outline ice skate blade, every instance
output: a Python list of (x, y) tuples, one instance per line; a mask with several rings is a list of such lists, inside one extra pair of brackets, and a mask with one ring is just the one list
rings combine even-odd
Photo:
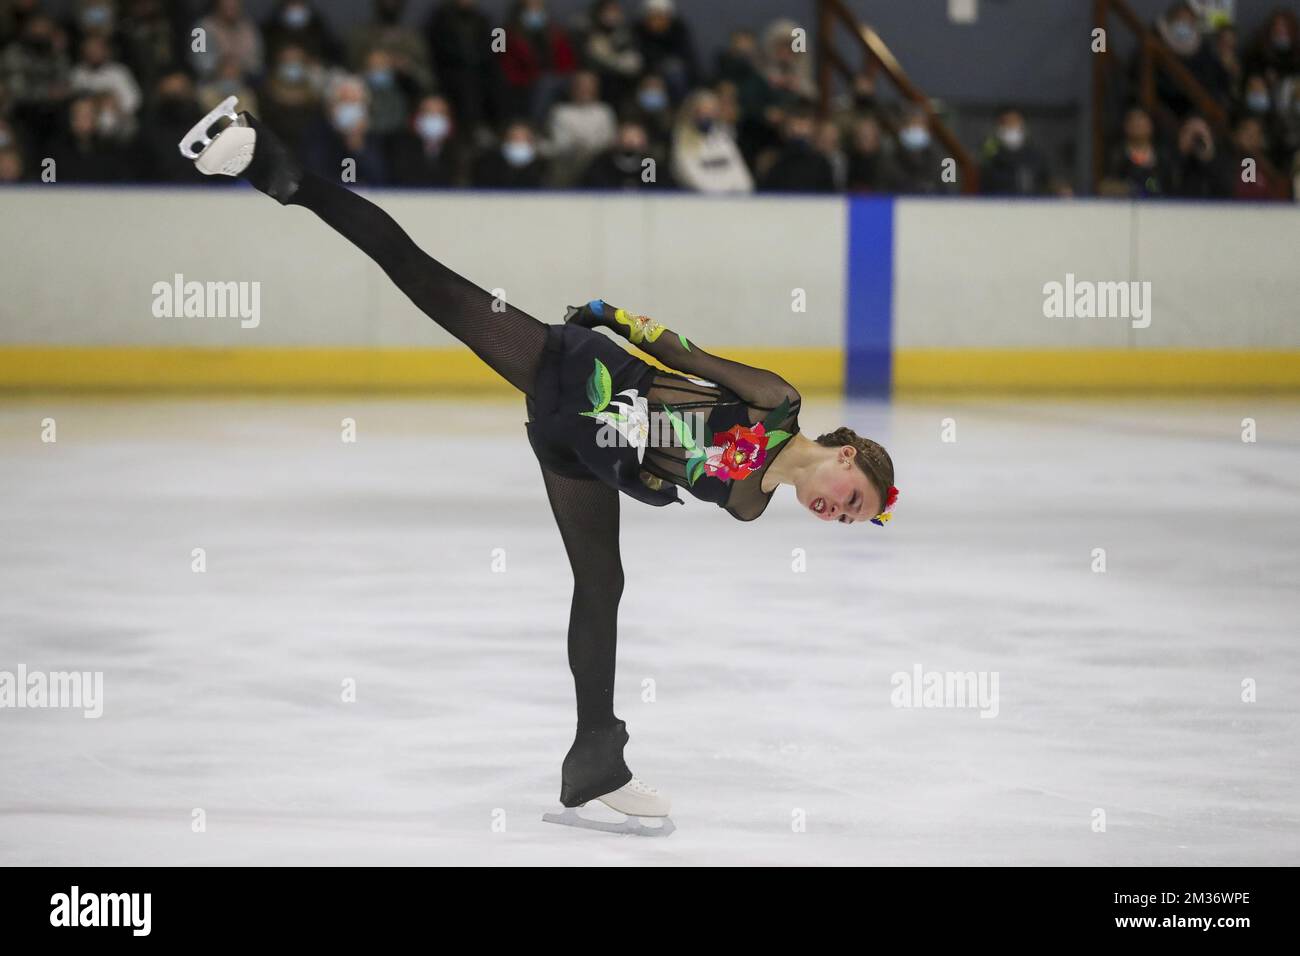
[[(619, 834), (652, 837), (667, 837), (675, 831), (675, 825), (669, 817), (643, 818), (629, 816), (624, 821), (607, 821), (588, 819), (579, 814), (577, 808), (565, 808), (560, 812), (545, 813), (542, 818), (544, 822)], [(659, 825), (651, 826), (643, 822), (646, 818), (662, 821)]]
[[(243, 172), (252, 161), (257, 132), (240, 120), (236, 110), (237, 98), (230, 95), (193, 127), (178, 144), (179, 152), (194, 163), (202, 174), (236, 176)], [(209, 136), (210, 127), (222, 119), (230, 119), (230, 124), (213, 136)]]

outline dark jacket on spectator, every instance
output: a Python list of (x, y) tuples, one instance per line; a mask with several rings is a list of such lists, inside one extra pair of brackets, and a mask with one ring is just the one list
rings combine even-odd
[(306, 136), (306, 164), (319, 175), (337, 183), (344, 170), (344, 160), (355, 160), (355, 183), (363, 185), (385, 185), (388, 181), (388, 167), (384, 140), (372, 133), (366, 134), (361, 150), (351, 150), (329, 121), (321, 118)]
[(655, 181), (649, 184), (643, 181), (643, 162), (646, 157), (638, 153), (627, 153), (615, 147), (605, 151), (594, 158), (583, 173), (579, 184), (582, 188), (600, 190), (636, 190), (655, 187), (663, 188), (669, 185), (663, 180), (668, 173), (667, 164), (655, 160)]
[(538, 189), (543, 185), (547, 168), (544, 162), (537, 159), (525, 166), (517, 167), (507, 162), (499, 149), (491, 149), (483, 152), (475, 163), (473, 178), (473, 184), (481, 188), (504, 189)]
[(1153, 146), (1150, 163), (1138, 163), (1122, 143), (1113, 150), (1107, 165), (1107, 178), (1126, 183), (1130, 197), (1139, 198), (1163, 196), (1170, 192), (1172, 177), (1164, 152)]
[(858, 193), (886, 193), (895, 191), (898, 186), (898, 171), (891, 158), (882, 150), (871, 153), (865, 153), (851, 148), (848, 153), (847, 186), (848, 191)]
[(759, 190), (773, 192), (827, 193), (835, 191), (834, 173), (828, 159), (805, 142), (790, 142), (782, 148), (758, 183)]
[(463, 8), (454, 0), (444, 0), (432, 14), (426, 26), (426, 33), (439, 81), (451, 104), (462, 130), (470, 133), (481, 124), (493, 122), (497, 117), (497, 99), (498, 55), (492, 51), (492, 27), (487, 17), (475, 8)]
[(458, 141), (448, 138), (436, 149), (427, 145), (423, 139), (411, 132), (404, 132), (396, 136), (391, 144), (390, 180), (394, 185), (449, 187), (463, 185), (465, 180), (464, 169), (464, 152)]
[(1048, 165), (1044, 156), (1032, 143), (1025, 143), (1018, 149), (1012, 150), (995, 141), (981, 170), (980, 186), (981, 192), (987, 195), (1040, 196), (1047, 194), (1050, 176)]

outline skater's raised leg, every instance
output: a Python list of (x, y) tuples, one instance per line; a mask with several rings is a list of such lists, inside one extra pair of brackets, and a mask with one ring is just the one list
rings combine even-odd
[[(418, 308), (474, 351), (480, 358), (521, 392), (531, 396), (546, 341), (546, 324), (505, 303), (426, 254), (386, 212), (354, 192), (304, 170), (272, 132), (247, 113), (239, 113), (235, 123), (218, 134), (197, 157), (196, 163), (203, 171), (245, 176), (255, 187), (286, 205), (298, 205), (310, 210), (375, 261)], [(226, 114), (233, 116), (233, 98)]]

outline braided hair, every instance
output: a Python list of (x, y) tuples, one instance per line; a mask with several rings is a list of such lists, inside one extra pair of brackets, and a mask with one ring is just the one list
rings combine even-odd
[(859, 436), (853, 429), (842, 426), (831, 432), (818, 436), (815, 441), (820, 445), (831, 448), (837, 448), (846, 445), (853, 446), (856, 452), (854, 460), (867, 477), (879, 495), (882, 511), (887, 505), (889, 489), (894, 485), (895, 478), (892, 460), (885, 448), (876, 442)]

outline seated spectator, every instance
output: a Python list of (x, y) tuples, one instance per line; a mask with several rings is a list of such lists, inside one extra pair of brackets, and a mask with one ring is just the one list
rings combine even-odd
[(626, 21), (620, 0), (595, 0), (590, 11), (590, 21), (582, 51), (585, 65), (597, 73), (605, 101), (616, 107), (633, 94), (644, 65), (644, 59), (638, 47), (635, 35)]
[(536, 189), (541, 187), (547, 172), (545, 164), (539, 157), (536, 136), (530, 124), (521, 120), (516, 120), (507, 127), (498, 148), (483, 151), (475, 165), (473, 180), (475, 186), (494, 189)]
[(18, 183), (23, 181), (24, 175), (24, 166), (22, 154), (16, 147), (2, 147), (0, 151), (0, 185)]
[(359, 184), (382, 185), (387, 182), (387, 166), (382, 139), (370, 129), (368, 87), (359, 77), (344, 75), (333, 82), (326, 98), (327, 119), (319, 122), (309, 140), (309, 165), (321, 176), (336, 182), (349, 170), (355, 172), (355, 182)]
[(846, 189), (848, 158), (843, 146), (844, 138), (843, 132), (839, 124), (832, 120), (827, 119), (817, 122), (814, 138), (814, 145), (817, 151), (827, 159), (832, 170), (834, 188), (837, 192)]
[(321, 108), (319, 68), (309, 60), (305, 50), (295, 45), (286, 43), (278, 48), (274, 56), (273, 68), (263, 86), (261, 99), (262, 111), (261, 117), (296, 154), (303, 151), (307, 136), (319, 118)]
[(916, 104), (909, 104), (905, 110), (897, 135), (900, 148), (896, 158), (897, 173), (896, 188), (899, 193), (922, 194), (941, 194), (958, 192), (958, 183), (944, 181), (945, 159), (949, 159), (933, 141), (928, 111)]
[(91, 34), (82, 41), (80, 60), (70, 73), (70, 81), (74, 94), (111, 94), (116, 100), (118, 108), (132, 130), (135, 126), (137, 113), (141, 105), (142, 97), (140, 89), (131, 73), (123, 64), (110, 59), (110, 47), (107, 38), (99, 34)]
[[(1203, 36), (1200, 17), (1188, 0), (1176, 0), (1155, 23), (1156, 32), (1184, 66), (1212, 96), (1225, 105), (1231, 101), (1232, 87), (1231, 79)], [(1161, 69), (1156, 73), (1157, 95), (1177, 116), (1184, 116), (1192, 110), (1193, 105), (1181, 88)]]
[(1239, 119), (1234, 128), (1234, 162), (1231, 169), (1230, 193), (1233, 198), (1243, 200), (1289, 199), (1290, 185), (1285, 176), (1271, 175), (1260, 160), (1268, 155), (1269, 149), (1264, 123), (1257, 117), (1248, 115)]
[(504, 83), (508, 115), (538, 121), (544, 117), (577, 67), (577, 56), (567, 32), (551, 20), (544, 0), (517, 0), (506, 26), (506, 48), (499, 58)]
[[(374, 50), (383, 50), (388, 54), (392, 68), (413, 96), (434, 89), (429, 50), (425, 40), (414, 27), (403, 24), (402, 19), (407, 0), (374, 0), (374, 18), (368, 23), (353, 29), (348, 37), (348, 67), (354, 71), (364, 72), (367, 59)], [(488, 39), (484, 36), (479, 39), (486, 44)]]
[(1226, 173), (1217, 151), (1213, 135), (1206, 121), (1201, 116), (1190, 116), (1182, 123), (1178, 133), (1177, 152), (1173, 173), (1173, 194), (1183, 198), (1206, 199), (1223, 198), (1227, 196), (1225, 184), (1230, 173)]
[[(647, 131), (640, 123), (633, 120), (625, 120), (619, 127), (616, 142), (592, 161), (583, 174), (579, 185), (586, 189), (630, 191), (669, 185), (661, 180), (659, 157), (651, 155)], [(647, 159), (655, 160), (653, 167), (646, 164)], [(652, 169), (654, 178), (646, 181)]]
[(206, 112), (215, 107), (229, 96), (236, 96), (239, 100), (239, 108), (260, 116), (259, 100), (253, 88), (246, 82), (240, 61), (232, 57), (222, 57), (215, 73), (197, 86), (197, 95), (201, 109)]
[(999, 112), (995, 134), (984, 145), (985, 156), (980, 179), (981, 192), (987, 195), (1020, 196), (1039, 196), (1047, 193), (1050, 174), (1045, 157), (1028, 138), (1024, 117), (1017, 109), (1009, 108)]
[(673, 134), (674, 120), (671, 101), (666, 83), (659, 74), (649, 73), (642, 77), (638, 85), (634, 100), (624, 105), (622, 114), (635, 119), (645, 128), (653, 150), (659, 153), (666, 153)]
[(609, 147), (616, 135), (616, 117), (611, 107), (600, 98), (599, 80), (594, 72), (583, 70), (573, 75), (569, 102), (556, 104), (551, 111), (548, 126), (548, 151), (551, 161), (553, 181), (556, 185), (571, 187), (596, 154)]
[(492, 51), (492, 29), (489, 19), (477, 8), (477, 0), (443, 0), (434, 9), (426, 25), (425, 30), (440, 86), (448, 99), (464, 136), (475, 137), (483, 127), (498, 116), (497, 54)]
[(117, 34), (118, 46), (122, 62), (126, 65), (141, 88), (147, 90), (154, 89), (159, 79), (170, 67), (181, 59), (179, 36), (163, 0), (124, 0)]
[(816, 129), (816, 122), (811, 108), (802, 107), (787, 114), (783, 128), (783, 145), (775, 154), (765, 159), (761, 165), (764, 170), (759, 176), (759, 189), (763, 191), (795, 193), (829, 193), (835, 190), (833, 169), (826, 157), (816, 150), (813, 142)]
[(407, 127), (410, 110), (410, 103), (395, 68), (392, 57), (386, 49), (376, 48), (367, 55), (364, 62), (365, 70), (363, 76), (369, 92), (369, 126), (372, 133), (381, 137), (387, 137)]
[(464, 185), (464, 150), (456, 135), (448, 101), (440, 95), (428, 95), (421, 100), (412, 118), (409, 129), (395, 140), (392, 148), (391, 179), (395, 185), (448, 187)]
[(122, 181), (128, 178), (128, 158), (118, 140), (100, 132), (100, 112), (104, 100), (112, 101), (111, 94), (84, 94), (73, 99), (68, 108), (68, 118), (66, 130), (52, 145), (51, 154), (57, 183), (98, 183)]
[(38, 11), (28, 16), (22, 26), (20, 35), (0, 51), (0, 86), (4, 87), (11, 103), (12, 116), (33, 135), (34, 147), (38, 148), (63, 128), (63, 104), (70, 91), (70, 68), (65, 51), (66, 37), (51, 18)]
[(197, 102), (192, 81), (185, 70), (173, 69), (160, 77), (150, 98), (153, 107), (146, 107), (141, 118), (139, 138), (139, 162), (144, 171), (144, 178), (154, 182), (235, 182), (224, 177), (205, 177), (190, 163), (178, 160), (177, 145), (202, 115)]
[(1300, 74), (1300, 30), (1298, 26), (1296, 12), (1279, 7), (1272, 13), (1254, 38), (1245, 56), (1244, 69), (1250, 73), (1258, 73), (1264, 76), (1270, 87), (1275, 86), (1287, 77)]
[(763, 55), (763, 72), (768, 85), (782, 104), (788, 106), (795, 103), (814, 99), (818, 93), (812, 70), (812, 57), (807, 50), (800, 51), (795, 49), (795, 31), (800, 28), (794, 20), (780, 19), (770, 24), (764, 32)]
[(1123, 195), (1135, 198), (1141, 198), (1165, 195), (1169, 190), (1171, 179), (1168, 163), (1154, 142), (1152, 120), (1144, 109), (1134, 106), (1126, 112), (1123, 127), (1124, 141), (1115, 147), (1108, 161), (1106, 178), (1110, 181), (1105, 191), (1107, 195)]
[(1243, 79), (1243, 69), (1238, 50), (1238, 35), (1236, 29), (1230, 24), (1225, 24), (1216, 31), (1213, 42), (1212, 51), (1227, 81), (1228, 102), (1235, 102), (1240, 96)]
[(223, 60), (234, 60), (242, 76), (251, 77), (260, 75), (263, 67), (263, 49), (260, 31), (254, 21), (244, 13), (242, 0), (214, 0), (211, 12), (199, 21), (197, 26), (204, 31), (204, 51), (193, 50), (191, 55), (193, 67), (201, 79), (215, 75)]
[(890, 156), (886, 153), (879, 119), (873, 112), (860, 115), (854, 122), (848, 155), (847, 190), (856, 193), (889, 193), (897, 188), (898, 172)]
[(720, 106), (717, 96), (710, 91), (700, 90), (688, 97), (681, 110), (675, 130), (672, 151), (672, 174), (675, 182), (683, 188), (704, 193), (748, 193), (754, 190), (753, 179), (730, 132), (720, 121)]
[(643, 0), (642, 16), (636, 27), (637, 42), (647, 68), (663, 77), (674, 102), (680, 102), (696, 83), (698, 73), (693, 44), (688, 25), (677, 15), (674, 0)]
[(340, 42), (311, 0), (279, 0), (271, 16), (262, 27), (267, 59), (275, 63), (279, 51), (288, 46), (296, 47), (304, 53), (306, 57), (318, 64), (334, 64), (342, 62), (343, 52)]

